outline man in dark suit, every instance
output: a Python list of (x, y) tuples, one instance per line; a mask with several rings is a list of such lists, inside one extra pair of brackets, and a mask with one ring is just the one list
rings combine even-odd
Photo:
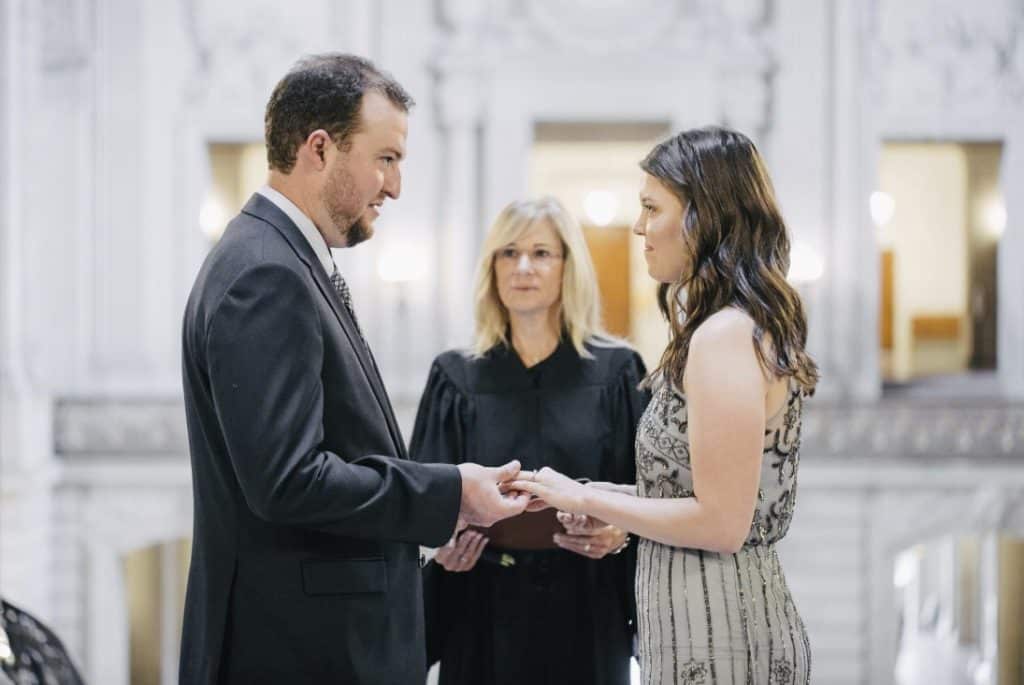
[(363, 338), (345, 281), (333, 262), (329, 247), (349, 247), (372, 236), (372, 224), (385, 200), (399, 197), (410, 99), (401, 86), (363, 59), (333, 54), (303, 59), (275, 88), (264, 116), (270, 180), (232, 221), (200, 270), (186, 307), (183, 334), (183, 375), (193, 474), (195, 528), (183, 630), (180, 675), (181, 684), (399, 684), (424, 682), (425, 661), (418, 545), (441, 546), (461, 524), (488, 525), (524, 510), (526, 496), (502, 495), (500, 484), (517, 476), (518, 462), (498, 469), (473, 465), (423, 465), (410, 461), (372, 355)]

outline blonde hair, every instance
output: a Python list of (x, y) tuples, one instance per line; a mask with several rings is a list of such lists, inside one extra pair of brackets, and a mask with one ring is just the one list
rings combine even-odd
[(481, 356), (500, 343), (508, 345), (509, 312), (499, 298), (494, 267), (496, 251), (521, 237), (539, 222), (548, 221), (559, 237), (563, 251), (563, 269), (559, 307), (561, 328), (581, 357), (593, 358), (584, 345), (588, 342), (606, 345), (624, 344), (608, 334), (601, 325), (600, 300), (594, 267), (580, 226), (558, 200), (549, 196), (534, 200), (516, 201), (505, 207), (496, 218), (484, 241), (476, 273), (475, 292), (475, 338), (472, 352), (476, 356)]

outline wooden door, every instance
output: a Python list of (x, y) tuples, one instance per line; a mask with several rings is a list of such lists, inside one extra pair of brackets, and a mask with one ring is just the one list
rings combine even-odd
[(602, 319), (607, 330), (613, 335), (625, 337), (630, 333), (630, 232), (629, 226), (620, 225), (606, 227), (584, 226), (584, 235), (595, 266), (602, 304)]

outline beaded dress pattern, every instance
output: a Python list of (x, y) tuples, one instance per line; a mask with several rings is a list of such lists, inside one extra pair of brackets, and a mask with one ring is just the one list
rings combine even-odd
[[(783, 575), (774, 544), (785, 536), (793, 516), (797, 488), (803, 391), (792, 382), (785, 404), (766, 423), (758, 501), (747, 540), (736, 554), (721, 554), (703, 550), (674, 547), (643, 539), (639, 544), (636, 583), (641, 671), (644, 685), (807, 684), (810, 671), (810, 651), (806, 632)], [(686, 397), (670, 385), (662, 382), (641, 419), (636, 438), (638, 494), (643, 497), (676, 498), (693, 496)]]

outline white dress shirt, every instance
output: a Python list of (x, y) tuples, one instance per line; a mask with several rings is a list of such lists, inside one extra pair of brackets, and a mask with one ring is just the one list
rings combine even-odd
[(300, 210), (294, 203), (281, 193), (267, 185), (263, 185), (257, 192), (266, 198), (279, 208), (292, 220), (309, 243), (325, 271), (326, 275), (330, 278), (336, 267), (330, 249), (325, 240), (311, 219)]

